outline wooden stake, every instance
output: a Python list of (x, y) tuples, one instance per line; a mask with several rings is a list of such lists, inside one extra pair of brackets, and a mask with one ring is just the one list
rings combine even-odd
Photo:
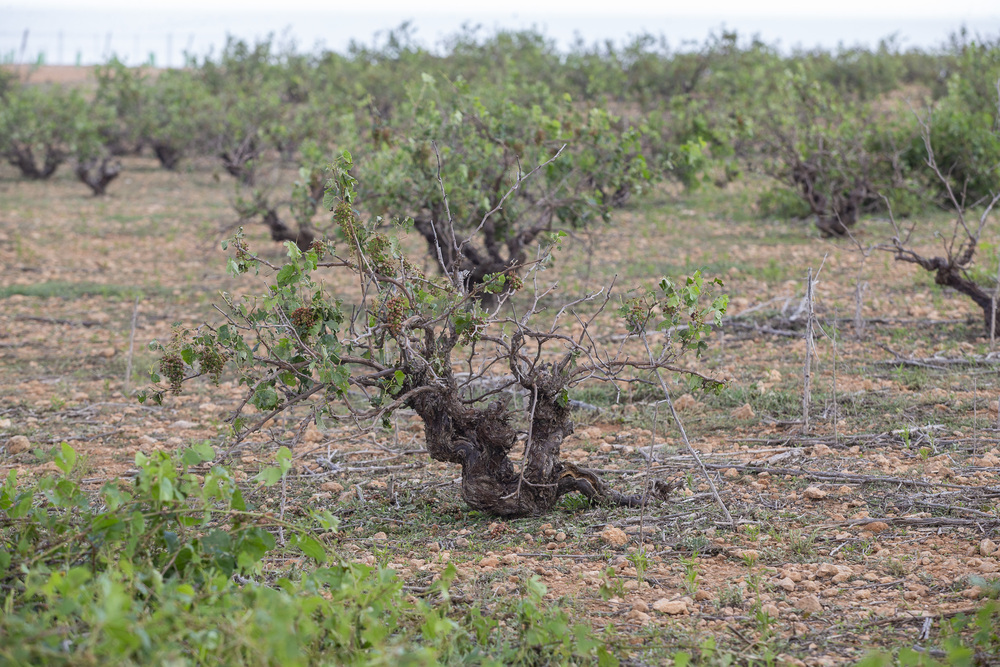
[(123, 396), (127, 398), (130, 391), (131, 378), (133, 365), (134, 343), (135, 334), (137, 323), (137, 316), (140, 299), (137, 295), (134, 305), (131, 321), (128, 352), (123, 392)]
[(802, 406), (802, 431), (806, 434), (809, 430), (809, 417), (811, 398), (811, 369), (813, 334), (813, 274), (810, 266), (807, 275), (806, 306), (807, 318), (805, 340), (806, 345), (804, 371), (804, 386)]
[(834, 443), (838, 444), (838, 414), (837, 391), (837, 367), (838, 345), (838, 339), (837, 318), (838, 312), (835, 308), (833, 324), (833, 427)]

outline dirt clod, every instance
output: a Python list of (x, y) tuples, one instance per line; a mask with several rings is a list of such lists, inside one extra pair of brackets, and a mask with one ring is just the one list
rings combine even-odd
[(657, 611), (664, 614), (673, 615), (685, 614), (688, 610), (687, 603), (683, 600), (669, 600), (665, 598), (661, 598), (653, 603), (652, 608)]
[(819, 599), (816, 595), (809, 595), (797, 599), (794, 603), (795, 608), (804, 613), (811, 614), (817, 614), (823, 612), (823, 607)]
[(629, 539), (623, 530), (611, 525), (607, 525), (600, 533), (600, 538), (606, 543), (615, 547), (620, 547), (625, 545)]
[(15, 455), (30, 450), (31, 446), (30, 440), (25, 435), (17, 435), (8, 439), (6, 446), (8, 454)]

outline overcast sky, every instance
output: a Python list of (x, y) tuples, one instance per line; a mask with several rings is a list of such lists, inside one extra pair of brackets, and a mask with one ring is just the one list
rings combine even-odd
[(251, 41), (274, 34), (306, 51), (318, 47), (343, 51), (351, 42), (378, 43), (376, 35), (411, 20), (417, 43), (433, 49), (466, 24), (481, 26), (483, 36), (500, 29), (540, 31), (564, 49), (580, 38), (586, 43), (624, 42), (641, 33), (665, 36), (672, 49), (699, 44), (721, 29), (735, 30), (743, 37), (755, 36), (782, 49), (804, 48), (875, 47), (879, 40), (894, 34), (902, 47), (936, 48), (958, 29), (995, 38), (1000, 34), (1000, 0), (837, 0), (822, 2), (795, 0), (675, 0), (648, 3), (641, 0), (496, 0), (490, 3), (467, 0), (76, 0), (0, 0), (0, 62), (87, 64), (103, 62), (114, 54), (130, 64), (182, 65), (185, 53), (199, 58), (220, 51), (228, 35)]
[(473, 3), (468, 0), (424, 0), (417, 2), (402, 0), (375, 0), (361, 3), (324, 0), (169, 0), (17, 0), (0, 0), (0, 11), (6, 8), (29, 9), (56, 8), (75, 9), (159, 9), (181, 11), (276, 11), (305, 10), (330, 13), (384, 12), (391, 14), (411, 12), (459, 15), (472, 11), (476, 13), (563, 14), (622, 15), (732, 16), (863, 17), (898, 17), (902, 19), (924, 17), (988, 16), (1000, 13), (1000, 4), (995, 0), (841, 0), (831, 2), (804, 2), (800, 0), (717, 0), (645, 2), (641, 0), (616, 0), (612, 3), (607, 0), (499, 0), (495, 6)]

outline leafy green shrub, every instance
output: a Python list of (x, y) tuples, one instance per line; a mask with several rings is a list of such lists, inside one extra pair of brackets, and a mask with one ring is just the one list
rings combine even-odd
[[(7, 664), (103, 665), (108, 664), (287, 665), (332, 664), (468, 664), (529, 664), (601, 660), (601, 664), (618, 664), (605, 645), (582, 626), (572, 626), (564, 612), (543, 606), (544, 585), (530, 579), (525, 596), (495, 611), (508, 619), (505, 629), (474, 606), (464, 612), (450, 608), (447, 590), (457, 571), (450, 565), (430, 591), (442, 600), (437, 605), (408, 596), (394, 571), (341, 561), (332, 555), (317, 533), (334, 534), (338, 521), (325, 511), (295, 523), (249, 508), (231, 472), (215, 462), (212, 447), (196, 444), (174, 459), (163, 453), (136, 456), (138, 473), (133, 482), (111, 480), (96, 494), (84, 492), (76, 473), (77, 453), (63, 442), (54, 455), (61, 474), (40, 479), (32, 486), (19, 485), (13, 470), (0, 486), (0, 579), (5, 591), (5, 612), (0, 618), (0, 662)], [(316, 564), (283, 571), (270, 570), (266, 559), (295, 548)], [(275, 468), (265, 468), (257, 478), (269, 486), (288, 473), (291, 455), (284, 449)]]
[(73, 152), (77, 139), (77, 128), (86, 110), (86, 102), (78, 91), (59, 88), (44, 89), (36, 86), (18, 86), (13, 88), (0, 98), (0, 152), (7, 161), (18, 168), (25, 177), (31, 179), (46, 179), (52, 176), (56, 170)]
[[(962, 197), (963, 203), (970, 205), (987, 199), (1000, 190), (1000, 134), (997, 130), (1000, 119), (1000, 113), (996, 106), (996, 90), (992, 96), (993, 105), (987, 105), (978, 99), (975, 82), (959, 73), (949, 79), (948, 95), (931, 110), (926, 121), (930, 129), (930, 141), (937, 162), (950, 181), (952, 189)], [(923, 169), (928, 154), (922, 137), (915, 136), (906, 157), (911, 167)], [(987, 77), (991, 74), (994, 82), (1000, 77), (1000, 47), (990, 59), (995, 62), (981, 63)], [(939, 200), (950, 205), (946, 190), (940, 181), (934, 181)]]
[(76, 160), (75, 171), (78, 179), (90, 188), (94, 196), (104, 195), (109, 184), (120, 174), (122, 167), (121, 162), (114, 156), (114, 146), (108, 143), (110, 137), (115, 136), (116, 119), (113, 107), (104, 104), (99, 100), (95, 100), (77, 117), (75, 131), (76, 137), (74, 152)]
[(150, 146), (162, 166), (169, 170), (175, 170), (184, 155), (207, 145), (212, 139), (206, 135), (206, 128), (211, 127), (211, 117), (217, 110), (217, 106), (200, 78), (185, 70), (165, 70), (143, 89), (144, 97), (141, 105), (142, 115), (141, 124), (143, 141)]
[[(231, 361), (247, 393), (232, 426), (238, 444), (280, 413), (306, 423), (341, 420), (370, 429), (386, 423), (397, 408), (412, 408), (425, 424), (426, 448), (432, 459), (462, 465), (462, 496), (473, 508), (505, 517), (549, 512), (561, 496), (576, 491), (595, 501), (637, 506), (670, 491), (665, 484), (655, 481), (642, 494), (626, 495), (608, 488), (596, 474), (559, 459), (561, 442), (572, 431), (569, 391), (586, 380), (611, 381), (668, 370), (694, 375), (712, 389), (721, 383), (674, 364), (685, 350), (701, 351), (711, 327), (720, 323), (728, 298), (711, 294), (713, 283), (696, 274), (679, 284), (664, 278), (656, 289), (621, 295), (625, 337), (641, 339), (652, 329), (669, 332), (664, 345), (647, 346), (648, 358), (623, 357), (617, 344), (614, 351), (599, 352), (592, 338), (554, 335), (560, 317), (588, 318), (575, 307), (595, 300), (600, 291), (561, 308), (550, 325), (536, 329), (544, 291), (536, 291), (534, 302), (512, 328), (499, 306), (527, 284), (533, 284), (550, 261), (551, 236), (524, 278), (510, 271), (487, 275), (471, 286), (461, 267), (446, 267), (442, 277), (428, 278), (402, 254), (400, 241), (384, 232), (379, 219), (364, 223), (355, 211), (359, 202), (347, 152), (332, 166), (324, 206), (331, 208), (344, 241), (338, 254), (331, 239), (316, 240), (306, 251), (287, 241), (288, 258), (280, 267), (254, 255), (240, 232), (233, 241), (235, 256), (228, 261), (231, 273), (270, 272), (274, 279), (262, 297), (238, 302), (227, 295), (227, 322), (193, 336), (181, 332), (177, 339), (155, 347), (162, 352), (160, 372), (151, 376), (155, 386), (140, 395), (140, 400), (162, 401), (166, 392), (199, 375), (217, 375), (219, 359)], [(348, 308), (312, 276), (324, 267), (350, 272), (361, 288), (360, 302)], [(509, 457), (518, 439), (506, 390), (526, 392), (531, 397), (524, 410), (530, 429), (520, 471)], [(485, 310), (476, 297), (485, 292), (498, 297), (497, 309)], [(480, 370), (463, 379), (455, 373), (458, 362)], [(602, 311), (612, 298), (609, 292), (597, 306)], [(446, 239), (456, 232), (442, 226)]]
[(462, 270), (469, 286), (482, 284), (490, 274), (523, 271), (531, 244), (558, 224), (579, 227), (608, 219), (611, 210), (642, 189), (652, 176), (640, 151), (640, 130), (600, 108), (579, 108), (567, 97), (554, 96), (542, 85), (521, 89), (477, 90), (464, 83), (440, 84), (426, 73), (407, 101), (379, 131), (373, 154), (360, 156), (357, 170), (371, 212), (389, 219), (393, 214), (410, 218), (428, 245), (430, 255), (447, 272)]
[(797, 192), (781, 185), (774, 185), (761, 193), (757, 200), (758, 214), (761, 218), (794, 219), (803, 219), (811, 215), (812, 211), (808, 205)]
[(805, 69), (800, 68), (778, 80), (772, 97), (760, 108), (756, 128), (762, 151), (761, 166), (764, 172), (788, 187), (794, 188), (815, 217), (817, 226), (824, 235), (844, 236), (864, 212), (878, 209), (882, 202), (879, 194), (892, 188), (903, 178), (897, 153), (885, 151), (893, 142), (882, 137), (886, 124), (869, 106), (837, 95), (832, 89), (813, 79)]
[(129, 67), (113, 56), (107, 63), (94, 69), (98, 84), (92, 106), (110, 109), (110, 113), (101, 129), (103, 142), (112, 155), (118, 156), (139, 153), (143, 144), (143, 105), (149, 84), (146, 80), (146, 75), (142, 68)]

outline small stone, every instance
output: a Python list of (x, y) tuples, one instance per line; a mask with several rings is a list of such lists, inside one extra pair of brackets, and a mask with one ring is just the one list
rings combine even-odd
[(844, 496), (849, 495), (853, 493), (853, 488), (847, 485), (842, 485), (837, 490), (839, 495)]
[(206, 413), (213, 414), (218, 411), (218, 407), (215, 404), (208, 402), (199, 405), (199, 411)]
[(179, 420), (170, 424), (169, 428), (177, 430), (186, 430), (196, 428), (199, 426), (197, 423), (189, 421), (183, 420)]
[(984, 556), (991, 556), (997, 553), (998, 549), (998, 545), (988, 538), (984, 538), (979, 545), (979, 553)]
[(680, 397), (674, 402), (674, 406), (678, 411), (682, 411), (696, 407), (698, 403), (694, 397), (689, 392)]
[(455, 546), (459, 548), (465, 548), (469, 547), (471, 543), (468, 539), (463, 537), (455, 538)]
[(565, 532), (558, 532), (555, 536), (555, 541), (560, 543), (566, 541), (567, 537)]
[(649, 611), (649, 607), (643, 600), (638, 600), (633, 603), (632, 609), (638, 611), (645, 613)]
[(814, 486), (810, 486), (805, 490), (803, 495), (807, 498), (813, 500), (819, 500), (824, 498), (828, 495), (826, 491)]
[(428, 543), (427, 547), (428, 551), (433, 552), (431, 553), (436, 553), (440, 552), (441, 548), (440, 544), (437, 541)]
[(387, 539), (387, 534), (384, 532), (380, 531), (373, 535), (371, 539), (378, 541), (383, 541)]
[(348, 490), (341, 493), (338, 497), (338, 503), (347, 503), (357, 498), (357, 493), (353, 490)]
[(86, 392), (78, 391), (73, 393), (71, 397), (73, 401), (77, 401), (80, 402), (89, 400), (89, 396)]
[(644, 612), (633, 609), (626, 616), (626, 620), (641, 624), (648, 623), (651, 619), (650, 615)]
[(483, 568), (490, 568), (497, 567), (500, 563), (499, 559), (494, 556), (491, 556), (484, 558), (479, 562), (479, 566)]
[(712, 595), (706, 589), (700, 589), (695, 592), (694, 599), (698, 601), (704, 601), (712, 599)]
[(31, 449), (31, 441), (26, 436), (20, 435), (16, 435), (7, 440), (7, 454), (20, 454), (21, 452), (25, 452)]
[(545, 545), (546, 550), (553, 551), (557, 549), (558, 549), (558, 544), (555, 542), (550, 542)]
[(683, 600), (668, 600), (665, 598), (661, 598), (653, 603), (652, 608), (658, 612), (671, 615), (677, 615), (687, 613), (688, 609), (686, 602)]
[(751, 419), (756, 415), (749, 403), (745, 403), (744, 405), (734, 410), (731, 414), (732, 417), (736, 419), (745, 420)]
[(768, 603), (761, 606), (761, 611), (767, 614), (767, 616), (773, 619), (778, 618), (780, 614), (780, 611), (777, 606), (772, 603)]
[(5, 429), (9, 428), (12, 426), (12, 422), (10, 418), (2, 418), (4, 419), (0, 419), (0, 428)]
[(115, 356), (116, 352), (115, 347), (106, 347), (98, 352), (98, 356), (105, 358), (111, 358)]
[(620, 529), (611, 525), (607, 525), (599, 534), (601, 539), (606, 543), (615, 547), (620, 547), (625, 545), (628, 540), (626, 533)]
[(30, 450), (31, 446), (30, 440), (25, 435), (17, 435), (8, 439), (6, 445), (7, 453), (13, 455), (21, 453)]
[(730, 479), (739, 477), (740, 474), (738, 470), (734, 468), (728, 468), (723, 471), (723, 476)]
[(969, 588), (962, 591), (961, 594), (964, 597), (970, 599), (976, 599), (981, 598), (983, 594), (981, 587), (977, 586), (973, 586)]
[(880, 533), (889, 529), (889, 525), (884, 522), (879, 521), (875, 521), (866, 524), (861, 527), (861, 531), (875, 534)]
[(818, 457), (826, 457), (832, 455), (833, 451), (830, 447), (824, 444), (817, 444), (812, 448), (812, 452), (813, 456)]
[(778, 586), (786, 591), (791, 592), (795, 591), (796, 585), (794, 581), (789, 577), (785, 577), (777, 582)]
[(321, 491), (323, 491), (340, 494), (344, 489), (343, 485), (337, 482), (333, 481), (325, 481), (320, 486)]
[(809, 614), (815, 614), (820, 613), (824, 610), (818, 597), (814, 595), (810, 595), (797, 599), (794, 603), (795, 608), (804, 613)]

